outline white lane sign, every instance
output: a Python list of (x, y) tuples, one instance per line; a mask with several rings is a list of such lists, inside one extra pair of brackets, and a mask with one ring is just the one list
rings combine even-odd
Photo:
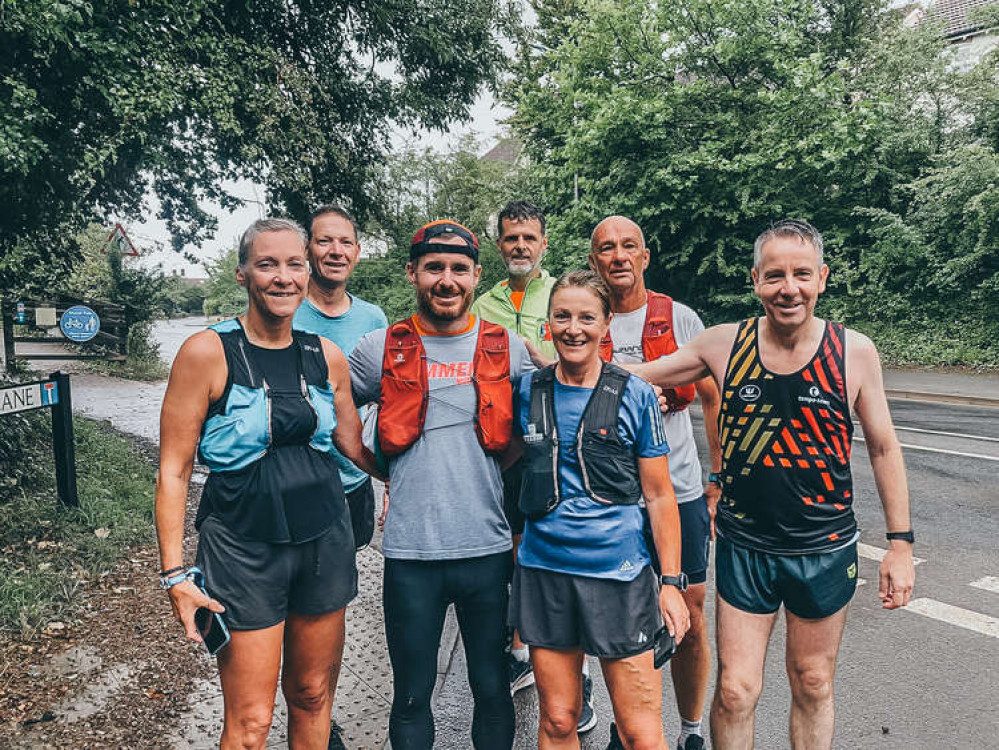
[(56, 371), (48, 380), (25, 383), (0, 388), (0, 416), (41, 408), (52, 408), (53, 453), (55, 461), (56, 487), (60, 502), (69, 506), (79, 506), (76, 477), (75, 449), (73, 429), (71, 384), (69, 375)]
[(6, 414), (53, 406), (59, 402), (58, 384), (54, 381), (46, 381), (23, 384), (0, 389), (0, 414)]

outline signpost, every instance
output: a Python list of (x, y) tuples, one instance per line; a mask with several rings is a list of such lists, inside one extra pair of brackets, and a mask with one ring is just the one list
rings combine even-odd
[(52, 408), (52, 421), (53, 443), (58, 497), (63, 504), (75, 507), (79, 505), (77, 490), (70, 379), (67, 374), (58, 371), (51, 374), (48, 380), (23, 383), (0, 388), (0, 415), (9, 414), (42, 408)]
[(60, 321), (60, 328), (65, 336), (73, 342), (80, 343), (88, 341), (96, 336), (100, 330), (100, 319), (92, 309), (83, 305), (76, 305), (66, 310), (63, 314)]

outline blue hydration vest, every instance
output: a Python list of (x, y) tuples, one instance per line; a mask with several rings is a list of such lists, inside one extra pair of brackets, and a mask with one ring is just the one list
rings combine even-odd
[[(226, 388), (221, 398), (211, 406), (202, 428), (198, 459), (213, 472), (229, 472), (243, 469), (264, 456), (272, 444), (271, 400), (270, 387), (263, 377), (251, 364), (251, 357), (248, 353), (246, 336), (238, 320), (232, 319), (210, 326), (222, 340), (228, 372)], [(300, 358), (300, 381), (302, 393), (317, 414), (316, 427), (310, 443), (310, 448), (327, 453), (333, 453), (332, 435), (337, 423), (332, 390), (328, 381), (328, 369), (319, 336), (293, 329), (293, 336)]]

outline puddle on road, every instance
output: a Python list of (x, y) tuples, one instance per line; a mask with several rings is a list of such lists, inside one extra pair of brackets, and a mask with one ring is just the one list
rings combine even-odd
[[(102, 673), (92, 681), (78, 694), (66, 697), (50, 711), (60, 724), (69, 724), (84, 720), (103, 712), (114, 695), (120, 692), (128, 680), (144, 668), (143, 662), (131, 665), (120, 664)], [(101, 660), (94, 650), (86, 647), (74, 647), (54, 657), (44, 668), (58, 674), (68, 667), (86, 668), (91, 672), (99, 668)], [(49, 747), (44, 740), (46, 723), (40, 723), (26, 732), (12, 747), (16, 750), (28, 750), (41, 747)], [(74, 672), (65, 672), (67, 677)], [(82, 671), (74, 674), (83, 675)]]
[(88, 675), (100, 669), (102, 660), (97, 650), (89, 646), (77, 645), (55, 655), (41, 668), (44, 674), (64, 677), (69, 680)]
[(104, 709), (111, 697), (122, 689), (127, 680), (142, 669), (144, 665), (140, 663), (131, 665), (125, 664), (118, 665), (101, 674), (97, 680), (88, 684), (81, 694), (65, 700), (57, 706), (54, 712), (63, 719), (65, 723), (71, 723), (91, 717)]

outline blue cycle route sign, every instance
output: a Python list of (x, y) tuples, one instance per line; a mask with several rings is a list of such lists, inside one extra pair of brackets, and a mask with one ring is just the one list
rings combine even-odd
[(95, 337), (100, 329), (100, 321), (98, 315), (89, 307), (78, 305), (65, 310), (60, 321), (60, 327), (64, 335), (73, 342), (79, 343), (88, 341)]

